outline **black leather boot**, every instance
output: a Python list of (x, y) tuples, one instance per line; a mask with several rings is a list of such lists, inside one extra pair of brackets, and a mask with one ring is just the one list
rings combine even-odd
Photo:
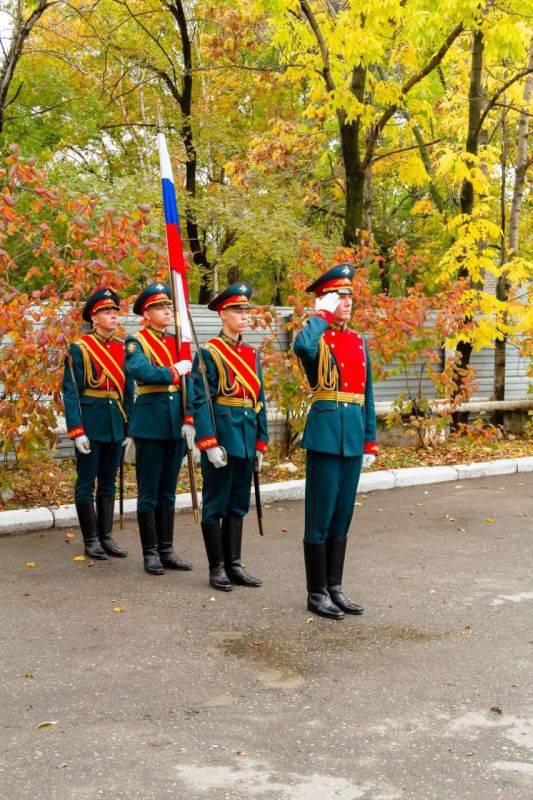
[(340, 620), (345, 616), (343, 611), (331, 600), (327, 586), (326, 555), (325, 543), (309, 543), (304, 541), (304, 555), (307, 581), (308, 599), (307, 607), (309, 611), (323, 617)]
[(225, 569), (222, 545), (222, 533), (220, 523), (202, 523), (202, 531), (209, 564), (209, 581), (211, 586), (216, 589), (222, 591), (231, 591), (233, 587), (228, 577)]
[(242, 566), (241, 561), (242, 538), (243, 532), (243, 519), (231, 516), (222, 519), (222, 540), (226, 572), (229, 579), (234, 583), (242, 586), (259, 587), (262, 585), (262, 581), (246, 574)]
[(174, 508), (168, 508), (158, 507), (155, 511), (155, 521), (159, 554), (161, 562), (165, 568), (188, 571), (192, 569), (192, 565), (184, 561), (178, 557), (173, 548), (174, 522)]
[(327, 573), (327, 581), (329, 593), (332, 600), (341, 610), (349, 614), (360, 615), (365, 611), (363, 607), (348, 600), (344, 594), (341, 588), (347, 540), (346, 538), (327, 538), (326, 543)]
[(112, 536), (115, 502), (114, 497), (99, 497), (97, 494), (96, 501), (97, 525), (99, 541), (103, 549), (108, 555), (119, 558), (123, 558), (127, 556), (126, 551), (120, 548)]
[(143, 554), (144, 568), (147, 573), (157, 575), (164, 575), (164, 568), (161, 562), (158, 550), (154, 511), (141, 512), (137, 510), (137, 516)]
[(76, 509), (83, 538), (84, 544), (85, 554), (89, 557), (96, 560), (106, 560), (108, 556), (101, 546), (98, 537), (96, 513), (92, 502), (87, 502), (83, 503), (76, 503)]

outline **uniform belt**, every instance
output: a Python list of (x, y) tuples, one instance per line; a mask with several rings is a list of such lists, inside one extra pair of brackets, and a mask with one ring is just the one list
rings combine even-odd
[(98, 389), (85, 389), (83, 392), (83, 396), (85, 396), (101, 398), (117, 400), (117, 402), (120, 398), (118, 392), (110, 390)]
[(364, 405), (365, 399), (364, 394), (358, 394), (332, 390), (322, 390), (314, 392), (312, 399), (312, 403), (321, 400), (332, 400), (338, 402), (349, 403), (353, 404)]
[(254, 404), (250, 398), (226, 397), (221, 396), (215, 398), (215, 403), (219, 405), (238, 407), (254, 408)]
[(261, 403), (254, 404), (254, 402), (249, 398), (227, 397), (221, 396), (215, 398), (215, 403), (219, 405), (236, 407), (249, 408), (253, 408), (257, 414), (262, 407)]
[(139, 395), (143, 394), (162, 393), (173, 393), (179, 391), (179, 386), (171, 384), (169, 385), (147, 385), (139, 386), (137, 390)]

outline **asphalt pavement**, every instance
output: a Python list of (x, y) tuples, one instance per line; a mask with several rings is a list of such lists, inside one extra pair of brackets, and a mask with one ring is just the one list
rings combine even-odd
[(54, 530), (0, 538), (0, 668), (0, 799), (5, 800), (166, 800), (497, 800), (525, 800), (533, 795), (533, 700), (530, 691), (533, 646), (531, 564), (533, 521), (533, 476), (527, 473), (377, 492), (359, 498), (350, 534), (344, 585), (347, 595), (365, 606), (365, 615), (336, 622), (314, 618), (306, 611), (302, 547), (303, 503), (283, 501), (266, 508), (266, 536), (260, 538), (252, 511), (245, 524), (244, 559), (251, 573), (265, 580), (261, 589), (236, 588), (227, 595), (210, 590), (200, 531), (189, 515), (177, 517), (177, 551), (195, 563), (191, 573), (168, 572), (161, 578), (143, 573), (137, 534), (132, 522), (116, 537), (129, 549), (129, 559), (101, 562), (75, 561), (82, 551), (79, 531)]

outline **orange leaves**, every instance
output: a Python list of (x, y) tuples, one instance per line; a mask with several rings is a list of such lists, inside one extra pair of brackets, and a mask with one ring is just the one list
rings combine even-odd
[[(108, 285), (125, 294), (129, 285), (128, 271), (138, 274), (139, 247), (143, 244), (149, 209), (146, 205), (129, 215), (112, 208), (103, 208), (99, 195), (75, 193), (63, 186), (47, 185), (45, 173), (37, 168), (35, 159), (23, 159), (17, 147), (13, 147), (0, 170), (0, 338), (4, 342), (0, 364), (0, 402), (4, 410), (0, 417), (0, 440), (23, 461), (32, 460), (55, 442), (56, 414), (61, 413), (60, 387), (66, 339), (75, 338), (80, 320), (80, 302), (99, 286)], [(148, 248), (143, 255), (143, 269), (154, 275), (161, 260), (157, 251)]]

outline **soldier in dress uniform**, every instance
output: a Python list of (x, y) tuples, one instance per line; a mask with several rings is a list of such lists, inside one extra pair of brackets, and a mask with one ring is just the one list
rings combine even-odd
[[(121, 457), (122, 448), (127, 442), (127, 427), (133, 404), (133, 381), (126, 376), (124, 367), (125, 353), (124, 341), (116, 336), (119, 320), (119, 297), (114, 291), (104, 288), (92, 294), (86, 302), (82, 314), (83, 320), (91, 324), (92, 331), (71, 344), (65, 363), (63, 378), (63, 396), (68, 434), (75, 444), (77, 475), (75, 490), (75, 504), (84, 542), (86, 556), (103, 561), (109, 556), (126, 557), (126, 552), (118, 546), (112, 536), (114, 514), (116, 477)], [(97, 484), (95, 513), (94, 498), (95, 482)]]
[[(143, 318), (144, 327), (134, 335), (126, 337), (126, 372), (134, 378), (138, 386), (129, 432), (135, 442), (138, 497), (137, 514), (145, 571), (151, 574), (162, 575), (166, 569), (189, 570), (193, 567), (177, 556), (173, 548), (176, 485), (186, 448), (185, 437), (190, 441), (194, 441), (193, 417), (182, 409), (181, 376), (190, 374), (191, 361), (186, 359), (178, 360), (175, 336), (167, 332), (173, 318), (171, 292), (167, 284), (157, 282), (149, 285), (139, 294), (132, 311)], [(191, 379), (187, 378), (187, 403), (190, 397)]]
[[(222, 331), (202, 348), (203, 364), (196, 355), (193, 366), (194, 390), (193, 407), (197, 444), (201, 452), (203, 487), (202, 529), (209, 565), (210, 585), (217, 590), (230, 591), (234, 584), (253, 587), (261, 586), (261, 581), (250, 576), (243, 569), (241, 559), (243, 520), (249, 509), (252, 476), (255, 463), (260, 470), (268, 440), (265, 401), (260, 355), (256, 349), (244, 343), (242, 335), (249, 322), (250, 299), (253, 289), (246, 283), (236, 283), (224, 290), (208, 304), (208, 308), (219, 313), (222, 323)], [(212, 404), (208, 403), (202, 372), (203, 368)]]
[(315, 313), (295, 338), (294, 349), (313, 394), (312, 403), (306, 423), (302, 444), (306, 451), (305, 527), (304, 552), (308, 593), (308, 609), (321, 616), (337, 619), (343, 618), (345, 614), (361, 614), (364, 608), (347, 600), (342, 590), (342, 579), (348, 531), (352, 517), (361, 468), (370, 466), (377, 454), (376, 423), (369, 350), (365, 338), (346, 325), (352, 314), (352, 282), (355, 268), (350, 264), (339, 264), (323, 274), (305, 290), (316, 295)]

